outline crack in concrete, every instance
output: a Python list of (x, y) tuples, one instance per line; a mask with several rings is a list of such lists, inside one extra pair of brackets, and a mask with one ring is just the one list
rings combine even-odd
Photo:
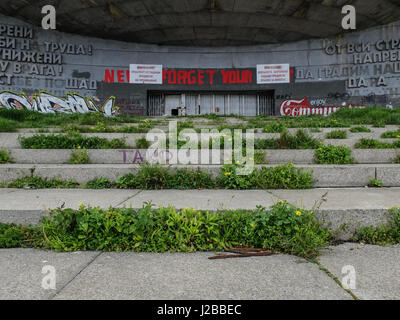
[(59, 289), (57, 289), (55, 293), (48, 298), (48, 300), (52, 300), (57, 296), (71, 283), (85, 270), (101, 255), (104, 253), (102, 252), (100, 252), (96, 255), (85, 265), (66, 283)]
[(132, 199), (138, 195), (143, 192), (143, 190), (139, 190), (139, 191), (134, 194), (135, 195), (130, 196), (122, 201), (118, 203), (117, 203), (115, 207), (119, 207), (120, 206), (126, 202)]
[(360, 298), (359, 298), (349, 289), (344, 288), (343, 284), (342, 283), (334, 274), (329, 271), (329, 269), (324, 266), (317, 260), (312, 260), (309, 262), (317, 264), (320, 270), (322, 271), (329, 277), (340, 287), (354, 299), (352, 300), (360, 300)]

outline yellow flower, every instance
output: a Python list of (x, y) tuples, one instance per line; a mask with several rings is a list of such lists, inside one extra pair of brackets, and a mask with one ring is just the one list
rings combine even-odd
[(400, 135), (399, 135), (396, 137), (400, 139)]
[(289, 163), (288, 165), (290, 166), (294, 166), (294, 163)]
[(226, 171), (225, 176), (229, 176), (233, 173), (230, 172), (227, 172)]
[(80, 204), (77, 206), (82, 207), (85, 205), (83, 203), (78, 203)]
[(392, 207), (389, 207), (388, 210), (391, 211), (392, 209)]
[(81, 147), (79, 146), (76, 148), (81, 149)]
[(253, 228), (256, 226), (254, 225), (256, 224), (252, 223), (249, 225)]
[(296, 214), (297, 216), (301, 216), (302, 214), (302, 212), (301, 211), (297, 211)]

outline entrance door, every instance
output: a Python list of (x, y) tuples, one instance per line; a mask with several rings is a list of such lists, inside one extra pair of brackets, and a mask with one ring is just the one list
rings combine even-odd
[(181, 95), (166, 95), (165, 98), (165, 113), (170, 116), (171, 115), (178, 115), (178, 107), (180, 106), (181, 102)]
[(266, 115), (271, 116), (275, 115), (275, 106), (274, 95), (272, 94), (268, 94), (270, 95), (259, 95), (258, 98), (258, 115)]

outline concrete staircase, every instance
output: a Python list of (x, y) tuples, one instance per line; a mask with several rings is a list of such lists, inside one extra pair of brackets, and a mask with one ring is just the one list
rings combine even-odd
[[(353, 147), (361, 138), (379, 139), (386, 142), (396, 141), (392, 139), (380, 139), (381, 134), (386, 131), (396, 131), (398, 127), (389, 127), (383, 128), (371, 128), (371, 133), (348, 133), (348, 139), (338, 140), (324, 140), (327, 132), (338, 129), (325, 129), (321, 132), (311, 134), (316, 138), (323, 140), (324, 144), (343, 145), (351, 147), (356, 164), (350, 165), (318, 165), (314, 163), (314, 150), (263, 150), (265, 163), (257, 165), (258, 169), (263, 166), (269, 167), (293, 162), (296, 167), (311, 170), (315, 181), (312, 190), (268, 190), (246, 191), (220, 190), (191, 190), (187, 191), (167, 190), (158, 191), (134, 190), (44, 190), (0, 189), (0, 222), (37, 223), (39, 217), (45, 213), (46, 209), (52, 209), (63, 204), (67, 207), (77, 207), (77, 203), (106, 207), (111, 206), (126, 206), (141, 207), (144, 202), (151, 201), (157, 205), (172, 205), (179, 208), (190, 207), (209, 210), (230, 209), (255, 209), (258, 204), (268, 207), (278, 200), (286, 200), (301, 207), (317, 209), (319, 215), (335, 230), (346, 225), (338, 237), (342, 239), (348, 239), (360, 225), (378, 225), (386, 221), (387, 208), (400, 205), (400, 165), (392, 163), (393, 159), (400, 154), (400, 149), (370, 150), (358, 150)], [(73, 150), (30, 150), (22, 149), (18, 140), (19, 136), (29, 137), (33, 135), (35, 130), (30, 129), (17, 133), (0, 133), (0, 147), (9, 150), (14, 163), (0, 165), (0, 182), (7, 182), (33, 174), (45, 178), (59, 178), (63, 180), (72, 180), (82, 184), (98, 178), (106, 178), (113, 181), (126, 174), (139, 170), (141, 160), (133, 163), (135, 158), (145, 161), (149, 156), (147, 150), (135, 150), (135, 140), (147, 136), (143, 134), (91, 133), (83, 136), (97, 136), (109, 139), (124, 138), (132, 149), (120, 150), (88, 150), (91, 164), (85, 165), (66, 165)], [(214, 176), (218, 176), (221, 165), (167, 165), (169, 169), (184, 168), (199, 169), (209, 172)], [(384, 189), (373, 189), (365, 187), (372, 178), (383, 182)], [(279, 134), (257, 133), (255, 138), (278, 138)], [(140, 152), (140, 158), (134, 155)], [(297, 129), (291, 129), (292, 134)], [(322, 198), (320, 205), (316, 206)]]

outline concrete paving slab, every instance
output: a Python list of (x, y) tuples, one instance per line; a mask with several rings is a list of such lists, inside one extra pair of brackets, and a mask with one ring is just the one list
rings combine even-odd
[(240, 191), (228, 190), (144, 190), (134, 197), (120, 204), (120, 207), (128, 207), (141, 208), (145, 202), (151, 202), (157, 206), (173, 206), (179, 208), (189, 208), (206, 210), (233, 209), (248, 209), (253, 210), (259, 205), (268, 207), (274, 204), (273, 196), (269, 192), (262, 190), (244, 190)]
[(296, 299), (351, 299), (351, 297), (330, 278), (314, 264), (308, 263), (304, 260), (293, 256), (282, 255), (241, 259), (215, 260), (208, 259), (213, 253), (176, 254), (170, 253), (161, 254), (141, 253), (103, 253), (60, 292), (56, 295), (54, 299), (108, 299), (149, 300), (164, 299), (169, 300), (196, 299), (218, 300), (245, 299), (254, 300), (283, 299), (287, 300)]
[[(35, 190), (13, 189), (0, 189), (0, 208), (3, 210), (43, 210), (57, 208), (64, 204), (64, 207), (77, 209), (80, 203), (90, 206), (99, 206), (105, 208), (112, 206), (116, 206), (124, 202), (129, 198), (135, 195), (139, 191), (131, 190), (92, 190), (70, 189), (41, 189)], [(16, 191), (11, 193), (6, 191)]]
[(400, 300), (400, 246), (392, 247), (385, 247), (347, 243), (336, 247), (331, 247), (325, 250), (323, 254), (319, 259), (320, 263), (341, 281), (349, 271), (342, 272), (343, 266), (353, 266), (355, 271), (355, 289), (350, 289), (358, 298), (372, 300)]
[[(50, 299), (79, 273), (84, 268), (96, 258), (101, 253), (95, 252), (58, 253), (51, 251), (46, 251), (31, 249), (0, 249), (0, 300), (12, 300), (16, 299), (20, 300), (27, 299), (31, 300)], [(42, 268), (46, 266), (52, 266), (55, 268), (56, 280), (56, 285), (55, 290), (42, 288), (42, 280), (49, 272), (48, 270), (42, 275)]]
[(292, 190), (271, 190), (270, 192), (279, 200), (283, 199), (297, 206), (309, 209), (313, 208), (318, 201), (326, 194), (326, 201), (324, 201), (320, 207), (321, 210), (335, 210), (370, 209), (382, 209), (386, 210), (390, 207), (396, 207), (400, 205), (400, 188), (337, 188), (327, 189)]

